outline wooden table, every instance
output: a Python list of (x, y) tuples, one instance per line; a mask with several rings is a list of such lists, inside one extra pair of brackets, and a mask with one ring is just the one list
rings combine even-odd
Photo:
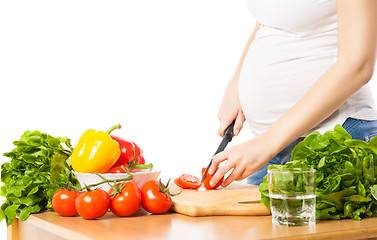
[(41, 240), (46, 239), (73, 239), (77, 240), (82, 239), (102, 239), (106, 240), (129, 239), (161, 239), (165, 240), (174, 239), (183, 240), (187, 239), (192, 240), (209, 239), (224, 240), (232, 239), (236, 240), (243, 239), (284, 239), (284, 238), (295, 239), (377, 239), (377, 218), (362, 219), (362, 221), (344, 220), (318, 221), (314, 226), (294, 227), (276, 226), (271, 223), (271, 216), (226, 216), (204, 217), (191, 217), (171, 212), (161, 215), (149, 215), (143, 210), (139, 210), (134, 216), (121, 218), (116, 216), (109, 212), (103, 217), (98, 220), (85, 220), (79, 216), (75, 217), (62, 217), (54, 212), (47, 212), (31, 215), (28, 220), (24, 222), (16, 221), (13, 225), (8, 228), (8, 239), (26, 239), (30, 240), (35, 239)]

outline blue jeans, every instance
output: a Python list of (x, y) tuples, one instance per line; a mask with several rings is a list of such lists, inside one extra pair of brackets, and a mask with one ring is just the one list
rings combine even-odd
[[(342, 125), (345, 130), (351, 135), (353, 139), (363, 140), (368, 142), (372, 137), (377, 136), (377, 120), (364, 120), (351, 118), (347, 118), (347, 120)], [(263, 182), (263, 178), (267, 173), (267, 168), (269, 165), (278, 164), (283, 165), (290, 160), (292, 151), (295, 146), (305, 138), (300, 137), (280, 152), (265, 166), (256, 172), (250, 175), (247, 179), (248, 184), (258, 185)]]

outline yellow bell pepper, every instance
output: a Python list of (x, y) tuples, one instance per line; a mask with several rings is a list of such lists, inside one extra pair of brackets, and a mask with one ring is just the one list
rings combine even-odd
[(92, 129), (87, 130), (80, 138), (77, 145), (73, 150), (71, 157), (71, 161), (72, 167), (76, 172), (89, 173), (106, 173), (114, 164), (118, 159), (120, 155), (120, 150), (118, 142), (112, 139), (109, 134), (115, 129), (120, 128), (120, 125), (115, 125), (106, 132), (102, 131), (96, 131)]

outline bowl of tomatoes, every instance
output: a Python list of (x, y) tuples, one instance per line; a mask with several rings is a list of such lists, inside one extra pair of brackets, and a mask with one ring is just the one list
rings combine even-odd
[[(86, 173), (82, 173), (73, 171), (73, 173), (76, 177), (80, 183), (81, 187), (83, 187), (100, 183), (105, 179), (109, 180), (126, 179), (129, 177), (129, 173), (104, 173), (100, 174)], [(141, 189), (145, 183), (151, 180), (157, 180), (162, 170), (152, 169), (143, 169), (135, 172), (131, 172), (132, 178), (133, 179), (125, 181), (130, 181), (136, 184)], [(93, 187), (91, 189), (99, 188), (107, 191), (111, 188), (110, 184), (115, 184), (112, 182), (108, 183), (106, 182)], [(119, 181), (122, 182), (124, 181)]]

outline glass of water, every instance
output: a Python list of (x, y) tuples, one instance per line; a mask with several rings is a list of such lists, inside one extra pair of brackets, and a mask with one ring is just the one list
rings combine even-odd
[(315, 169), (301, 169), (293, 168), (291, 169), (268, 169), (268, 175), (269, 193), (272, 219), (273, 223), (278, 225), (295, 226), (301, 226), (315, 224), (316, 195), (315, 188)]

